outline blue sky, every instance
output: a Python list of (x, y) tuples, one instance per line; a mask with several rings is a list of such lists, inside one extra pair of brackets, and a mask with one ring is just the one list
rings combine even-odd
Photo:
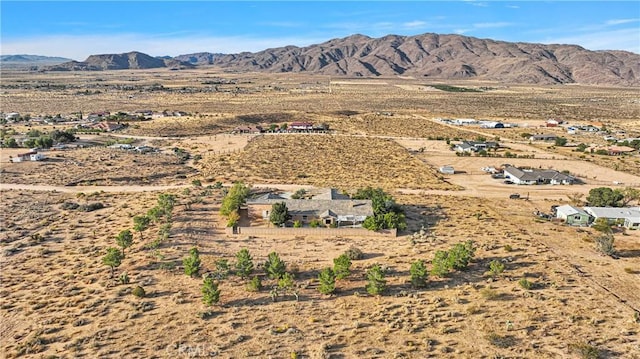
[(68, 1), (13, 1), (1, 0), (0, 5), (1, 20), (0, 35), (0, 53), (5, 54), (33, 54), (66, 57), (83, 61), (89, 54), (119, 53), (137, 50), (154, 56), (183, 54), (203, 51), (224, 53), (253, 52), (286, 45), (305, 46), (358, 33), (377, 38), (388, 34), (413, 35), (425, 33), (454, 34), (514, 42), (576, 44), (592, 50), (624, 50), (640, 53), (640, 1), (497, 1), (471, 0), (449, 1), (316, 1), (236, 1), (232, 2), (216, 1), (173, 2), (169, 1)]

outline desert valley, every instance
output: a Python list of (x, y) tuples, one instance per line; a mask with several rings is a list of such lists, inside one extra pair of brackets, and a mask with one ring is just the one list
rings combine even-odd
[[(203, 65), (188, 56), (155, 68), (85, 68), (99, 63), (91, 61), (36, 69), (3, 69), (0, 91), (2, 118), (0, 267), (0, 353), (6, 358), (206, 358), (640, 358), (640, 99), (633, 61), (638, 55), (627, 53), (632, 65), (618, 65), (618, 76), (564, 71), (573, 64), (557, 65), (556, 71), (493, 73), (497, 65), (477, 61), (475, 71), (453, 77), (460, 69), (433, 68), (390, 73), (375, 64), (337, 75), (336, 68), (354, 68), (354, 61), (316, 72), (294, 67), (286, 72), (247, 65), (268, 55), (259, 52), (244, 59), (221, 56)], [(284, 52), (313, 56), (313, 49), (274, 49), (273, 57), (289, 58)], [(371, 42), (358, 36), (356, 46)]]

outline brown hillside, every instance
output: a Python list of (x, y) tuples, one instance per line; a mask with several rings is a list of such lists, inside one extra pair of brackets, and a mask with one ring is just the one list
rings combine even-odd
[(310, 72), (331, 75), (364, 76), (375, 76), (409, 75), (429, 79), (459, 79), (472, 78), (513, 83), (538, 83), (542, 84), (565, 83), (640, 85), (640, 55), (623, 51), (591, 51), (575, 45), (549, 45), (526, 43), (513, 43), (455, 35), (422, 34), (415, 36), (404, 36), (390, 35), (380, 38), (372, 38), (362, 35), (355, 35), (305, 47), (290, 46), (265, 50), (257, 53), (244, 53), (219, 56), (212, 62), (219, 66), (248, 71), (293, 72)]

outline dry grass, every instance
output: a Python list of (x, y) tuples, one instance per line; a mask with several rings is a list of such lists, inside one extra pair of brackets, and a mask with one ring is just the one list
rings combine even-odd
[(2, 181), (8, 183), (62, 185), (120, 185), (143, 184), (172, 184), (194, 174), (194, 170), (181, 163), (177, 156), (169, 153), (154, 153), (140, 154), (130, 151), (100, 147), (63, 151), (54, 151), (46, 153), (48, 158), (42, 162), (2, 163)]
[[(507, 200), (512, 188), (475, 173), (481, 166), (500, 164), (502, 159), (458, 158), (440, 141), (405, 139), (398, 142), (378, 137), (348, 137), (343, 134), (419, 137), (472, 137), (494, 133), (436, 125), (426, 119), (440, 116), (542, 121), (549, 117), (583, 120), (606, 119), (623, 127), (640, 117), (636, 90), (571, 86), (533, 87), (496, 85), (493, 91), (477, 94), (458, 94), (424, 91), (418, 80), (384, 79), (387, 84), (369, 85), (357, 79), (334, 84), (329, 94), (327, 78), (292, 75), (223, 74), (210, 70), (172, 72), (161, 70), (89, 73), (3, 74), (3, 84), (23, 84), (22, 80), (74, 84), (75, 88), (52, 90), (4, 87), (1, 96), (3, 110), (37, 114), (104, 110), (173, 109), (199, 113), (190, 118), (153, 120), (130, 131), (158, 136), (199, 134), (197, 138), (146, 140), (165, 148), (180, 147), (204, 157), (198, 166), (205, 178), (226, 181), (240, 179), (249, 184), (266, 182), (355, 188), (369, 185), (387, 188), (406, 209), (410, 232), (425, 226), (427, 235), (418, 239), (403, 235), (397, 238), (229, 238), (223, 233), (218, 213), (222, 192), (193, 187), (174, 192), (178, 198), (169, 239), (154, 249), (147, 249), (159, 235), (158, 223), (136, 236), (116, 274), (127, 272), (132, 281), (124, 286), (111, 278), (101, 259), (119, 231), (132, 227), (132, 216), (143, 214), (156, 203), (157, 192), (68, 194), (61, 191), (0, 191), (3, 209), (0, 213), (0, 341), (2, 357), (161, 357), (216, 356), (223, 357), (336, 358), (513, 357), (557, 358), (597, 352), (611, 357), (640, 358), (636, 311), (640, 306), (640, 283), (637, 279), (640, 231), (616, 236), (617, 259), (599, 255), (585, 239), (593, 235), (591, 229), (576, 229), (533, 219), (532, 212), (566, 200), (566, 195), (589, 187), (536, 186), (529, 201)], [(2, 164), (2, 181), (26, 183), (163, 184), (188, 184), (196, 172), (170, 154), (138, 155), (96, 148), (61, 153), (45, 163)], [(274, 282), (264, 279), (265, 291), (248, 293), (245, 282), (234, 276), (221, 281), (221, 304), (207, 309), (201, 302), (200, 279), (186, 277), (181, 268), (183, 258), (194, 245), (200, 249), (203, 273), (214, 270), (217, 259), (235, 261), (235, 252), (247, 247), (259, 269), (270, 251), (277, 251), (295, 273), (300, 302), (288, 295), (273, 303), (268, 292)], [(468, 270), (442, 278), (429, 278), (427, 289), (417, 291), (411, 287), (408, 271), (413, 260), (423, 259), (429, 269), (434, 253), (472, 238), (478, 250)], [(238, 124), (270, 123), (282, 119), (327, 122), (341, 135), (268, 135), (253, 139), (244, 147), (250, 137), (214, 135)], [(520, 143), (515, 151), (537, 154), (535, 159), (513, 160), (517, 164), (565, 169), (607, 181), (618, 180), (620, 173), (572, 159), (570, 154)], [(365, 258), (353, 261), (351, 277), (338, 282), (336, 295), (330, 298), (317, 292), (317, 273), (354, 245), (362, 250)], [(74, 95), (85, 86), (162, 83), (166, 88), (206, 88), (203, 82), (216, 77), (234, 78), (238, 82), (219, 86), (219, 92), (200, 93), (111, 89), (90, 97)], [(365, 293), (365, 271), (376, 263), (387, 267), (388, 292), (373, 298)], [(104, 203), (105, 208), (91, 212), (62, 209), (63, 202)], [(469, 173), (452, 175), (445, 183), (433, 168), (448, 163)], [(506, 267), (499, 279), (486, 278), (490, 261), (501, 260)], [(529, 291), (518, 286), (519, 278), (527, 278), (536, 285)], [(130, 291), (140, 285), (148, 295), (138, 299)], [(203, 199), (188, 210), (184, 204), (198, 195)], [(500, 132), (500, 136), (517, 139), (518, 130)], [(374, 115), (378, 111), (394, 111), (394, 116)], [(418, 155), (407, 150), (425, 147), (425, 152)], [(465, 187), (465, 191), (428, 191)], [(625, 182), (635, 181), (633, 175), (625, 174)], [(419, 189), (399, 192), (398, 187)]]
[(331, 186), (351, 189), (371, 186), (389, 189), (402, 188), (431, 189), (455, 189), (456, 187), (444, 182), (434, 169), (413, 157), (403, 148), (393, 141), (379, 138), (353, 137), (325, 135), (269, 135), (254, 138), (242, 152), (225, 155), (205, 157), (202, 162), (202, 172), (205, 177), (220, 179), (225, 181), (242, 180), (255, 183), (273, 183), (306, 184), (318, 186)]

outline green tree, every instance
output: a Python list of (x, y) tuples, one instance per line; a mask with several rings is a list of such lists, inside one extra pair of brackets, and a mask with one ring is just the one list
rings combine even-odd
[(4, 147), (9, 148), (18, 148), (19, 146), (15, 138), (11, 137), (4, 141)]
[(212, 306), (213, 304), (218, 303), (220, 296), (220, 290), (217, 283), (210, 277), (205, 277), (203, 281), (203, 285), (202, 286), (201, 291), (203, 295), (203, 303), (208, 306)]
[(346, 278), (350, 275), (350, 267), (352, 263), (350, 259), (346, 254), (343, 254), (333, 260), (334, 265), (333, 270), (336, 279), (340, 280)]
[(364, 228), (375, 231), (382, 229), (391, 229), (396, 228), (400, 230), (406, 229), (406, 220), (402, 208), (395, 201), (392, 196), (386, 193), (380, 188), (366, 187), (357, 191), (353, 198), (356, 199), (372, 200), (372, 207), (374, 215), (366, 218), (362, 225)]
[(555, 146), (562, 147), (566, 145), (568, 141), (566, 138), (562, 137), (557, 137), (555, 140)]
[(614, 190), (610, 188), (606, 187), (597, 187), (599, 188), (594, 188), (589, 191), (589, 194), (586, 199), (590, 206), (597, 207), (619, 207), (623, 204), (620, 202), (624, 199), (624, 195), (618, 190)]
[(456, 270), (462, 270), (466, 269), (471, 259), (474, 255), (475, 250), (473, 245), (473, 241), (469, 240), (463, 243), (457, 243), (448, 253), (448, 257), (449, 267)]
[(284, 202), (273, 203), (270, 215), (270, 222), (276, 226), (280, 226), (284, 224), (288, 220), (292, 217), (289, 214), (288, 208)]
[(199, 255), (198, 249), (194, 247), (189, 251), (189, 256), (183, 259), (183, 265), (185, 274), (191, 277), (198, 275), (200, 269), (201, 261)]
[(592, 224), (592, 228), (602, 233), (609, 234), (613, 233), (613, 231), (611, 227), (611, 224), (607, 218), (603, 218), (601, 217), (596, 219), (594, 223)]
[(133, 219), (134, 225), (133, 229), (138, 232), (139, 232), (141, 241), (143, 240), (143, 236), (142, 232), (147, 229), (150, 224), (151, 220), (148, 216), (142, 215), (140, 216), (134, 216)]
[(293, 199), (300, 199), (306, 195), (306, 190), (304, 189), (299, 189), (290, 197)]
[(335, 292), (336, 286), (336, 276), (334, 272), (335, 271), (328, 267), (322, 270), (319, 274), (318, 278), (319, 282), (319, 286), (318, 289), (320, 293), (325, 294), (331, 294)]
[(237, 212), (240, 207), (246, 199), (249, 193), (249, 188), (245, 186), (243, 182), (236, 182), (229, 190), (226, 195), (223, 199), (220, 208), (220, 212), (224, 217), (229, 216), (229, 214), (233, 212)]
[(433, 275), (440, 277), (444, 277), (449, 273), (450, 269), (450, 265), (448, 259), (448, 252), (441, 250), (437, 250), (432, 261), (432, 268), (430, 272)]
[(122, 248), (122, 257), (124, 258), (125, 254), (124, 253), (125, 249), (130, 247), (133, 243), (133, 235), (129, 229), (125, 229), (127, 230), (122, 230), (116, 237), (116, 244)]
[(424, 263), (422, 260), (417, 260), (411, 264), (410, 270), (411, 280), (412, 285), (416, 288), (423, 288), (426, 286), (426, 282), (428, 274), (428, 272)]
[(268, 258), (264, 265), (265, 271), (269, 278), (274, 279), (280, 279), (285, 274), (286, 268), (286, 263), (280, 259), (279, 255), (275, 252), (271, 252), (268, 256)]
[(235, 267), (237, 275), (244, 279), (249, 277), (252, 273), (254, 269), (253, 260), (247, 248), (242, 248), (236, 255), (236, 260)]
[(627, 206), (631, 203), (640, 199), (640, 189), (632, 187), (626, 187), (620, 191), (623, 196), (622, 203), (622, 207)]
[(369, 294), (374, 295), (380, 295), (385, 291), (386, 287), (386, 281), (384, 272), (379, 265), (375, 265), (367, 271), (367, 281), (366, 289)]
[(123, 256), (119, 249), (112, 247), (107, 248), (107, 253), (102, 259), (103, 264), (109, 266), (111, 269), (111, 279), (114, 275), (114, 268), (119, 267), (122, 261)]

